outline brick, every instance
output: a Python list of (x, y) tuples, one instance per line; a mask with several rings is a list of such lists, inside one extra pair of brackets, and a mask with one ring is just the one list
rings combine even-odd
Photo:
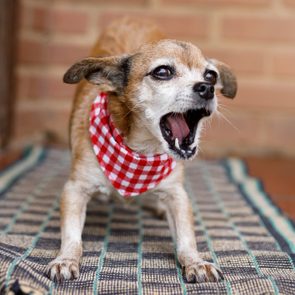
[(140, 12), (131, 12), (127, 14), (123, 12), (117, 12), (113, 11), (103, 13), (99, 19), (98, 27), (103, 27), (115, 20), (123, 17), (128, 16), (136, 20), (145, 20), (153, 22), (159, 25), (159, 28), (166, 34), (168, 38), (178, 38), (187, 39), (185, 38), (194, 39), (199, 38), (204, 39), (208, 36), (209, 32), (209, 20), (208, 16), (197, 14), (183, 14), (169, 15), (164, 13)]
[[(78, 37), (93, 32), (87, 17), (97, 15), (97, 27), (98, 31), (109, 22), (125, 15), (140, 19), (148, 19), (159, 24), (168, 37), (194, 41), (199, 40), (203, 51), (207, 56), (219, 59), (229, 64), (237, 74), (239, 85), (238, 96), (233, 100), (221, 99), (221, 103), (231, 112), (225, 112), (226, 116), (239, 131), (233, 128), (222, 119), (214, 120), (211, 127), (205, 129), (201, 147), (202, 151), (223, 155), (227, 153), (245, 153), (258, 152), (263, 153), (274, 152), (295, 155), (295, 146), (293, 132), (295, 113), (294, 86), (295, 67), (293, 63), (295, 56), (292, 49), (295, 39), (294, 32), (295, 18), (291, 13), (295, 7), (295, 0), (280, 0), (281, 14), (272, 9), (274, 1), (264, 0), (131, 0), (61, 0), (56, 3), (50, 1), (29, 1), (21, 0), (21, 5), (17, 68), (21, 67), (15, 83), (17, 87), (17, 101), (21, 104), (16, 109), (15, 122), (17, 138), (28, 139), (49, 131), (65, 142), (68, 134), (68, 121), (70, 108), (64, 107), (72, 100), (75, 86), (63, 84), (59, 76), (52, 75), (52, 70), (55, 66), (66, 69), (73, 63), (88, 55), (92, 45), (82, 41), (78, 44)], [(225, 11), (216, 22), (211, 22), (215, 12)], [(62, 35), (66, 36), (60, 44), (59, 40)], [(67, 40), (67, 34), (73, 35)], [(47, 66), (51, 66), (48, 74)], [(34, 71), (30, 71), (30, 67), (34, 67)], [(40, 69), (40, 77), (36, 74)], [(247, 48), (242, 47), (245, 43)]]
[(275, 75), (279, 76), (283, 75), (284, 76), (289, 76), (290, 78), (295, 77), (295, 53), (293, 52), (278, 52), (274, 54), (273, 55), (273, 70)]
[(253, 108), (251, 112), (238, 107), (232, 107), (231, 112), (226, 115), (227, 119), (236, 127), (233, 128), (221, 118), (212, 120), (212, 123), (208, 124), (203, 133), (201, 140), (201, 151), (206, 154), (214, 154), (220, 156), (224, 156), (230, 154), (249, 154), (253, 153), (264, 154), (273, 154), (295, 156), (295, 140), (293, 127), (295, 124), (295, 111), (288, 114), (277, 114), (273, 112), (269, 113), (264, 110), (258, 109)]
[(295, 89), (294, 85), (287, 83), (279, 83), (263, 82), (259, 83), (255, 82), (240, 82), (238, 96), (236, 102), (238, 106), (254, 107), (258, 109), (269, 108), (281, 108), (281, 109), (293, 107), (295, 106), (295, 104), (292, 93), (293, 93)]
[(70, 109), (67, 110), (59, 111), (54, 110), (47, 112), (43, 115), (45, 119), (44, 124), (44, 130), (51, 133), (62, 142), (68, 142), (68, 138), (70, 114)]
[(253, 41), (262, 43), (265, 42), (295, 42), (294, 26), (295, 28), (295, 18), (290, 18), (268, 17), (258, 17), (234, 16), (232, 17), (228, 17), (223, 20), (221, 25), (222, 33), (223, 38), (230, 40), (237, 40), (249, 43), (249, 42)]
[(204, 50), (204, 54), (209, 57), (217, 59), (228, 64), (237, 74), (248, 75), (258, 75), (258, 74), (262, 75), (264, 71), (265, 63), (265, 55), (264, 51), (255, 50), (233, 49), (226, 50), (222, 49), (209, 48)]
[(73, 33), (82, 34), (87, 32), (88, 26), (88, 13), (80, 11), (75, 11), (68, 9), (58, 9), (50, 7), (37, 7), (33, 9), (32, 17), (33, 16), (31, 28), (32, 30), (39, 31), (46, 33), (50, 33), (54, 32), (59, 33)]
[(70, 85), (62, 83), (62, 77), (52, 77), (41, 75), (43, 76), (29, 75), (22, 75), (18, 77), (17, 88), (17, 97), (19, 100), (28, 99), (37, 100), (54, 99), (58, 100), (59, 99), (66, 99), (70, 100), (73, 99), (74, 89), (76, 88)]
[(170, 5), (174, 5), (174, 4), (183, 6), (186, 5), (205, 6), (222, 7), (243, 6), (241, 7), (248, 6), (266, 6), (270, 5), (270, 1), (268, 0), (251, 0), (253, 1), (245, 0), (160, 0), (163, 4)]
[(30, 27), (32, 18), (32, 8), (28, 5), (27, 5), (22, 1), (20, 1), (19, 16), (19, 28), (21, 28)]
[(70, 110), (64, 110), (60, 111), (49, 109), (42, 108), (39, 110), (17, 110), (16, 115), (15, 125), (14, 132), (14, 137), (19, 140), (27, 139), (32, 138), (41, 134), (50, 133), (54, 136), (58, 138), (63, 142), (67, 141), (68, 135), (68, 125), (70, 113)]
[(85, 3), (97, 4), (110, 5), (115, 5), (115, 4), (124, 6), (127, 5), (137, 6), (140, 5), (144, 5), (148, 4), (149, 0), (106, 0), (82, 0), (84, 1), (78, 0), (59, 0), (59, 2), (64, 2)]
[(43, 123), (40, 116), (36, 115), (36, 111), (30, 111), (16, 110), (15, 113), (14, 131), (13, 133), (14, 139), (23, 139), (29, 136), (34, 136), (41, 133), (43, 128)]
[(295, 8), (295, 2), (292, 0), (282, 0), (283, 4), (288, 8)]
[[(215, 115), (211, 122), (204, 131), (204, 136), (202, 136), (203, 140), (209, 144), (217, 144), (231, 150), (235, 150), (235, 145), (242, 146), (248, 146), (254, 144), (257, 146), (261, 146), (263, 142), (263, 119), (261, 115), (253, 113), (248, 112), (244, 112), (241, 110), (236, 109), (236, 111), (232, 111), (229, 113), (221, 109), (223, 116), (219, 115)], [(255, 136), (253, 136), (253, 130), (255, 130)], [(226, 119), (222, 117), (225, 115)], [(226, 122), (227, 119), (230, 123)]]
[(291, 82), (288, 83), (281, 81), (279, 83), (273, 82), (252, 82), (240, 81), (239, 84), (238, 94), (236, 98), (235, 104), (240, 107), (254, 107), (259, 110), (267, 108), (272, 108), (274, 112), (278, 109), (284, 109), (295, 108), (295, 102), (294, 98), (295, 88), (295, 84)]
[(38, 65), (53, 64), (67, 65), (68, 66), (77, 61), (89, 55), (90, 47), (92, 46), (88, 45), (88, 46), (83, 44), (79, 45), (62, 44), (58, 44), (48, 41), (19, 40), (18, 53), (18, 62), (22, 64)]
[[(294, 134), (295, 118), (295, 108), (292, 116), (292, 113), (281, 114), (274, 114), (265, 118), (264, 122), (265, 134), (266, 134), (265, 139), (265, 144), (279, 150), (284, 149), (289, 152), (293, 151), (294, 155), (295, 147), (295, 138)], [(269, 134), (269, 136), (266, 135)]]

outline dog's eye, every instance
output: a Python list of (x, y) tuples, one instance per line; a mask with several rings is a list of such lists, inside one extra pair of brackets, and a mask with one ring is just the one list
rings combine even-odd
[(211, 70), (207, 70), (204, 75), (204, 79), (210, 83), (214, 85), (216, 84), (217, 80), (217, 73), (215, 71)]
[(150, 73), (153, 78), (160, 80), (169, 80), (173, 77), (174, 73), (174, 69), (172, 67), (164, 65), (163, 65), (156, 68)]

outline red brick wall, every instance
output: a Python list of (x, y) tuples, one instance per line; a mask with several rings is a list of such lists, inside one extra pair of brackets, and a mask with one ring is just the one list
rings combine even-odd
[(203, 139), (202, 151), (222, 155), (229, 153), (283, 153), (295, 156), (295, 36), (295, 1), (290, 0), (74, 0), (22, 0), (18, 53), (17, 80), (17, 113), (15, 125), (15, 142), (39, 140), (44, 132), (49, 132), (55, 135), (59, 141), (66, 142), (67, 138), (68, 119), (74, 88), (61, 82), (63, 72), (75, 61), (86, 56), (100, 30), (113, 19), (125, 15), (151, 19), (158, 23), (170, 38), (176, 38), (194, 42), (209, 56), (217, 58), (230, 64), (237, 73), (239, 84), (239, 95), (233, 102), (222, 98), (220, 110), (231, 124), (221, 116), (214, 118)]

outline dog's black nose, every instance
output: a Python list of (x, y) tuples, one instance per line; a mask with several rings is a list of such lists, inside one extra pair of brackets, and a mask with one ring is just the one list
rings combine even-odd
[(201, 83), (196, 83), (193, 87), (193, 91), (199, 94), (200, 97), (206, 100), (209, 100), (213, 98), (214, 96), (214, 86), (212, 84), (208, 83), (200, 82)]

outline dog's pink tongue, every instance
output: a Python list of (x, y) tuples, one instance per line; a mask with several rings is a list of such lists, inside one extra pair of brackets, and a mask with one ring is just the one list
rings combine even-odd
[(168, 124), (173, 136), (173, 140), (174, 139), (178, 138), (179, 144), (181, 144), (184, 138), (189, 135), (190, 130), (182, 114), (171, 114), (167, 119)]

